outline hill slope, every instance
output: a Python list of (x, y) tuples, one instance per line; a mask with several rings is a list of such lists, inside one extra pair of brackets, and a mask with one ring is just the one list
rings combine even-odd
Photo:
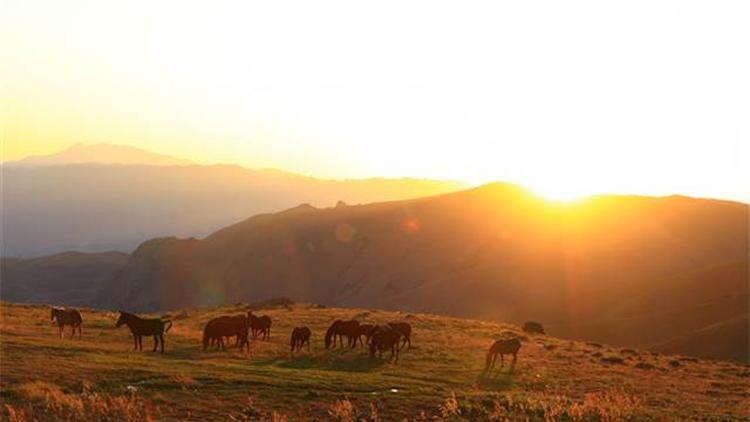
[(111, 279), (117, 271), (121, 270), (127, 263), (128, 255), (120, 252), (86, 253), (69, 252), (48, 256), (28, 259), (6, 258), (0, 259), (0, 295), (3, 300), (30, 303), (51, 303), (63, 305), (88, 305), (101, 289), (103, 285)]
[[(133, 253), (127, 267), (106, 287), (96, 305), (144, 310), (165, 309), (189, 305), (230, 303), (281, 296), (339, 306), (357, 306), (418, 311), (519, 322), (530, 319), (541, 320), (556, 335), (645, 348), (748, 312), (748, 206), (739, 203), (678, 197), (663, 198), (602, 196), (574, 205), (550, 205), (511, 185), (496, 184), (461, 192), (413, 200), (320, 210), (304, 205), (281, 213), (256, 216), (219, 231), (200, 241), (163, 238), (146, 241)], [(738, 344), (731, 356), (747, 356), (747, 344)]]
[[(3, 376), (0, 397), (17, 415), (24, 411), (30, 420), (145, 420), (148, 415), (158, 420), (271, 420), (274, 412), (294, 420), (350, 420), (354, 417), (370, 420), (401, 420), (405, 417), (418, 420), (484, 420), (489, 418), (517, 420), (624, 420), (676, 419), (745, 420), (750, 402), (747, 366), (730, 363), (699, 360), (562, 340), (546, 336), (533, 336), (523, 342), (514, 371), (506, 367), (489, 375), (483, 374), (484, 354), (493, 339), (507, 331), (518, 333), (517, 326), (428, 315), (357, 309), (324, 309), (313, 305), (297, 304), (254, 310), (273, 319), (270, 342), (252, 342), (250, 355), (233, 350), (203, 352), (200, 347), (201, 329), (207, 320), (219, 315), (245, 312), (247, 304), (173, 312), (174, 327), (166, 336), (166, 354), (131, 351), (132, 340), (126, 328), (114, 329), (115, 313), (84, 310), (83, 339), (57, 339), (57, 329), (49, 324), (49, 311), (46, 307), (24, 306), (2, 303), (0, 307), (0, 366)], [(330, 321), (341, 318), (356, 318), (363, 322), (407, 321), (414, 327), (413, 348), (403, 351), (397, 365), (371, 358), (362, 349), (325, 351), (321, 338)], [(312, 350), (290, 358), (287, 337), (293, 326), (308, 325), (313, 331)], [(144, 350), (151, 345), (147, 337)]]
[(142, 241), (155, 236), (174, 235), (185, 237), (201, 237), (253, 214), (282, 210), (303, 201), (319, 206), (332, 206), (340, 200), (356, 203), (410, 198), (458, 190), (462, 185), (452, 182), (404, 179), (374, 179), (333, 181), (316, 179), (275, 170), (251, 170), (236, 166), (204, 166), (192, 165), (164, 166), (132, 164), (78, 164), (38, 166), (3, 166), (3, 236), (5, 256), (36, 256), (70, 250), (91, 252), (112, 250), (131, 251)]

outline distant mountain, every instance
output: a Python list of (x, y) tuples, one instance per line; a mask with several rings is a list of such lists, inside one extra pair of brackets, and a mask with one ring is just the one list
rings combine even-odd
[(50, 256), (28, 259), (6, 258), (0, 259), (0, 296), (2, 300), (27, 303), (51, 304), (80, 306), (89, 304), (104, 284), (112, 278), (116, 272), (124, 267), (128, 259), (127, 253), (110, 252), (91, 254), (68, 252)]
[(321, 180), (276, 170), (251, 170), (237, 166), (94, 164), (61, 164), (57, 165), (6, 165), (3, 169), (3, 255), (13, 257), (39, 256), (69, 250), (92, 252), (114, 250), (129, 252), (145, 239), (157, 236), (174, 235), (185, 237), (200, 237), (254, 214), (278, 211), (306, 201), (318, 207), (332, 206), (341, 200), (351, 204), (419, 197), (457, 190), (465, 186), (456, 182), (408, 179)]
[[(689, 353), (693, 350), (716, 357), (747, 356), (747, 327), (742, 322), (721, 325), (727, 329), (711, 331), (709, 327), (748, 314), (748, 205), (733, 202), (674, 197), (599, 196), (574, 205), (550, 205), (511, 185), (494, 184), (471, 190), (420, 199), (324, 209), (302, 206), (274, 214), (259, 215), (214, 233), (203, 240), (168, 238), (151, 239), (137, 248), (126, 267), (104, 288), (95, 305), (145, 310), (257, 300), (278, 296), (333, 305), (396, 309), (511, 321), (539, 320), (555, 335), (640, 347), (663, 347), (673, 352)], [(729, 346), (692, 348), (689, 337), (698, 334), (709, 340), (715, 332), (728, 339)]]
[(166, 166), (195, 164), (190, 161), (152, 152), (129, 146), (102, 144), (85, 145), (81, 144), (75, 144), (61, 152), (48, 155), (40, 155), (32, 156), (16, 161), (3, 163), (4, 166), (44, 166), (78, 164), (133, 164)]

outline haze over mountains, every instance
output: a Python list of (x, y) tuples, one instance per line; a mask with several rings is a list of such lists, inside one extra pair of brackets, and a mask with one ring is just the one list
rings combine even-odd
[(454, 191), (465, 186), (457, 182), (405, 179), (322, 180), (276, 170), (252, 170), (233, 165), (195, 165), (188, 161), (129, 147), (102, 144), (88, 146), (76, 145), (58, 154), (31, 157), (14, 162), (3, 163), (3, 257), (26, 257), (57, 253), (70, 250), (97, 252), (114, 250), (129, 252), (145, 239), (158, 236), (200, 237), (257, 213), (278, 211), (305, 202), (320, 206), (332, 206), (341, 200), (350, 203), (363, 203), (416, 197)]
[[(749, 211), (746, 203), (682, 197), (598, 196), (571, 204), (549, 203), (516, 186), (498, 183), (459, 192), (457, 183), (406, 179), (325, 181), (273, 170), (250, 170), (236, 166), (161, 165), (80, 163), (36, 165), (32, 159), (21, 165), (6, 163), (4, 170), (3, 238), (6, 255), (69, 249), (102, 250), (138, 248), (132, 253), (64, 253), (32, 259), (2, 260), (2, 300), (94, 306), (100, 308), (151, 311), (189, 306), (258, 301), (278, 296), (330, 305), (427, 312), (519, 323), (539, 319), (553, 335), (677, 353), (740, 360), (748, 360)], [(211, 234), (201, 241), (190, 237)]]
[(419, 311), (513, 322), (541, 320), (554, 335), (683, 353), (746, 360), (748, 353), (748, 205), (733, 202), (679, 197), (598, 196), (574, 205), (549, 204), (512, 185), (494, 184), (475, 189), (426, 198), (320, 210), (306, 204), (275, 214), (259, 215), (218, 231), (203, 240), (158, 238), (140, 244), (126, 265), (103, 290), (94, 304), (108, 308), (126, 307), (141, 311), (220, 303), (251, 302), (277, 296), (332, 305)]

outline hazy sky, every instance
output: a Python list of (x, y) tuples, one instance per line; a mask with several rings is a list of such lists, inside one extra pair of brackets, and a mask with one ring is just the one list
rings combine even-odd
[(4, 160), (62, 149), (75, 142), (128, 144), (205, 163), (234, 162), (251, 167), (274, 167), (322, 177), (407, 176), (460, 179), (473, 183), (500, 180), (519, 182), (555, 196), (600, 192), (659, 194), (677, 193), (750, 200), (750, 1), (685, 2), (638, 1), (392, 2), (311, 2), (63, 1), (3, 0), (0, 15), (0, 66)]

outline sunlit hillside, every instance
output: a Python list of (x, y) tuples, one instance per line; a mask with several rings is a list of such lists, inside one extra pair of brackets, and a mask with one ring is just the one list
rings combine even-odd
[[(116, 313), (83, 309), (83, 339), (57, 338), (57, 328), (49, 324), (49, 307), (0, 304), (2, 383), (0, 387), (4, 418), (13, 415), (20, 420), (130, 420), (199, 418), (203, 420), (363, 420), (507, 420), (616, 420), (683, 419), (744, 420), (750, 405), (747, 365), (659, 354), (601, 344), (569, 341), (549, 336), (525, 334), (515, 325), (421, 314), (363, 309), (328, 308), (279, 300), (263, 305), (236, 304), (215, 308), (191, 308), (176, 310), (165, 316), (174, 320), (174, 327), (167, 335), (165, 355), (150, 352), (151, 338), (144, 339), (144, 352), (132, 352), (132, 339), (126, 327), (115, 329)], [(413, 326), (413, 348), (403, 350), (397, 364), (370, 358), (363, 349), (327, 351), (323, 346), (323, 332), (337, 318), (355, 318), (362, 322), (406, 321)], [(202, 327), (212, 316), (241, 313), (248, 309), (273, 318), (270, 342), (254, 341), (249, 354), (237, 351), (202, 351), (200, 344)], [(483, 375), (484, 353), (496, 337), (519, 334), (523, 340), (516, 367)], [(312, 351), (289, 356), (289, 335), (293, 326), (308, 325), (313, 331)]]
[[(303, 205), (280, 213), (258, 215), (199, 240), (159, 238), (142, 243), (132, 255), (126, 267), (107, 285), (94, 303), (98, 306), (147, 310), (248, 301), (280, 296), (330, 305), (418, 311), (519, 323), (528, 319), (541, 320), (558, 336), (693, 354), (692, 334), (701, 332), (700, 356), (745, 360), (748, 355), (748, 269), (748, 206), (740, 203), (679, 197), (600, 196), (569, 204), (549, 203), (513, 185), (496, 184), (465, 191), (413, 200), (321, 209)], [(708, 329), (718, 324), (729, 329), (734, 335), (718, 334), (727, 331)]]

